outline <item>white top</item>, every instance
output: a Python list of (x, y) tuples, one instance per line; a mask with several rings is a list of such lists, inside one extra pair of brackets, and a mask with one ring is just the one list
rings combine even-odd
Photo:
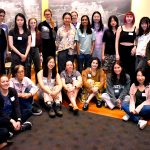
[(136, 55), (143, 56), (145, 56), (147, 43), (150, 41), (150, 31), (149, 33), (145, 35), (144, 33), (142, 36), (138, 37), (137, 47), (136, 51)]
[(19, 82), (17, 78), (11, 78), (10, 81), (10, 87), (15, 88), (18, 94), (19, 93), (24, 93), (27, 88), (29, 91), (29, 93), (32, 93), (30, 94), (35, 95), (39, 88), (31, 81), (32, 80), (27, 77), (24, 77), (22, 81), (23, 82)]
[(32, 40), (31, 47), (35, 47), (36, 43), (35, 44), (36, 38), (36, 32), (31, 32)]

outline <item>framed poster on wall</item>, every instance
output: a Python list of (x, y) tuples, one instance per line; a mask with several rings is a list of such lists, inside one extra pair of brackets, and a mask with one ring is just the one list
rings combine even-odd
[(13, 27), (15, 18), (15, 15), (18, 13), (23, 13), (25, 16), (27, 20), (32, 17), (34, 17), (39, 21), (41, 21), (41, 12), (42, 14), (41, 0), (1, 0), (0, 3), (0, 8), (2, 8), (6, 11), (5, 22), (8, 24), (9, 28)]
[(107, 21), (110, 15), (115, 15), (119, 18), (120, 22), (121, 23), (122, 23), (124, 14), (130, 10), (131, 10), (131, 0), (93, 0), (95, 1), (87, 0), (53, 0), (49, 0), (49, 7), (52, 11), (53, 15), (53, 19), (54, 18), (56, 22), (57, 20), (58, 25), (62, 24), (62, 17), (63, 13), (67, 11), (69, 12), (73, 11), (77, 11), (79, 15), (79, 22), (82, 15), (88, 15), (91, 19), (92, 14), (94, 11), (98, 11), (101, 13), (103, 20), (104, 24), (107, 24)]

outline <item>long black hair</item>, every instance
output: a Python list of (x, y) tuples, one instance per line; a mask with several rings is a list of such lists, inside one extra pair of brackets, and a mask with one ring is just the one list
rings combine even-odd
[[(114, 63), (112, 67), (111, 76), (111, 80), (114, 85), (116, 82), (116, 81), (119, 81), (120, 84), (123, 85), (125, 84), (127, 80), (125, 71), (121, 62), (119, 61), (118, 63), (118, 61)], [(116, 64), (120, 66), (122, 69), (122, 71), (121, 71), (119, 80), (118, 80), (117, 75), (114, 71), (114, 67)]]
[[(54, 57), (50, 56), (49, 56), (46, 61), (47, 62), (43, 64), (43, 75), (44, 77), (48, 77), (49, 70), (48, 66), (48, 62), (52, 59), (54, 59), (54, 63), (55, 61)], [(52, 79), (55, 79), (56, 77), (57, 72), (56, 69), (56, 65), (55, 65), (52, 70)], [(55, 62), (55, 64), (56, 64), (56, 63)]]
[(92, 15), (92, 27), (94, 30), (94, 19), (93, 18), (95, 14), (98, 14), (100, 16), (99, 27), (98, 31), (103, 31), (104, 29), (104, 25), (102, 21), (101, 13), (99, 11), (95, 11)]
[(17, 18), (18, 16), (22, 18), (23, 18), (24, 22), (23, 27), (24, 32), (27, 32), (28, 29), (27, 28), (26, 20), (25, 16), (21, 13), (18, 13), (15, 17), (15, 24), (14, 29), (15, 33), (19, 34), (19, 31), (18, 26), (16, 20), (17, 22)]
[[(148, 34), (150, 31), (150, 19), (148, 17), (144, 17), (142, 18), (141, 19), (139, 25), (138, 36), (144, 35), (143, 34)], [(147, 25), (147, 31), (146, 29), (145, 33), (144, 32), (144, 31), (141, 26), (142, 23), (146, 23)]]
[(148, 79), (149, 73), (148, 75), (148, 70), (144, 68), (139, 68), (136, 70), (136, 74), (134, 75), (136, 75), (135, 82), (134, 82), (137, 87), (139, 84), (139, 82), (137, 80), (137, 73), (139, 72), (143, 73), (142, 74), (145, 78), (144, 84), (145, 86), (149, 85), (149, 80)]
[(88, 23), (86, 31), (87, 34), (92, 34), (92, 31), (89, 17), (87, 15), (83, 15), (81, 18), (81, 23), (79, 28), (80, 28), (82, 34), (84, 31), (84, 26), (82, 25), (82, 21), (84, 17), (86, 17), (88, 21)]
[(109, 17), (108, 22), (108, 27), (110, 31), (112, 31), (111, 20), (114, 19), (116, 23), (115, 29), (116, 28), (117, 29), (119, 25), (119, 23), (118, 18), (114, 15), (113, 15)]
[(71, 17), (71, 21), (72, 19), (71, 13), (67, 12), (65, 12), (62, 17), (63, 21), (66, 15), (69, 15)]

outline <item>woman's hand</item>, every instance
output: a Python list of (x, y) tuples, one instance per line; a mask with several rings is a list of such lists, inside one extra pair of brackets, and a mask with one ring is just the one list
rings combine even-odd
[(105, 55), (102, 55), (102, 61), (106, 60), (105, 59)]
[(27, 99), (33, 95), (30, 93), (18, 93), (18, 97), (20, 97), (26, 99)]
[(120, 59), (120, 58), (119, 54), (116, 54), (116, 61), (119, 61)]
[(67, 92), (72, 92), (73, 91), (75, 87), (71, 84), (66, 84), (65, 89)]
[(93, 93), (97, 94), (98, 93), (98, 89), (100, 88), (94, 86), (93, 88), (92, 86), (92, 89)]
[(21, 124), (18, 120), (17, 122), (13, 119), (11, 119), (10, 122), (11, 122), (13, 126), (15, 131), (16, 131), (20, 130), (21, 126)]
[(134, 46), (131, 51), (131, 56), (134, 56), (136, 52), (136, 47)]
[(135, 109), (131, 108), (130, 111), (131, 113), (136, 114), (136, 113)]
[(25, 62), (26, 58), (27, 57), (23, 54), (21, 54), (20, 57), (21, 57), (21, 61), (24, 62)]
[(18, 132), (21, 128), (21, 124), (20, 121), (17, 121), (16, 124), (16, 129)]
[(119, 99), (117, 99), (117, 105), (120, 109), (121, 107), (121, 100)]
[(77, 80), (73, 80), (73, 86), (77, 88), (79, 88), (79, 81)]

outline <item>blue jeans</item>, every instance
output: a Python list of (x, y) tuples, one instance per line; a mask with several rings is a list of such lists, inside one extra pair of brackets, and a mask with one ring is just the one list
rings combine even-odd
[(88, 67), (90, 67), (89, 60), (91, 59), (91, 55), (89, 54), (83, 54), (81, 52), (79, 56), (78, 54), (78, 70), (81, 74), (82, 70), (83, 70), (87, 68)]
[[(25, 112), (27, 110), (31, 111), (32, 109), (33, 97), (29, 97), (28, 99), (19, 98), (20, 108), (22, 113), (25, 109)], [(29, 92), (31, 88), (27, 87), (24, 92), (25, 93), (29, 93)]]
[(140, 112), (138, 113), (140, 114), (134, 114), (130, 112), (129, 107), (129, 103), (125, 102), (123, 102), (122, 105), (122, 109), (130, 116), (130, 120), (131, 120), (137, 123), (140, 119), (142, 117), (147, 120), (148, 119), (150, 119), (150, 105), (144, 105)]

